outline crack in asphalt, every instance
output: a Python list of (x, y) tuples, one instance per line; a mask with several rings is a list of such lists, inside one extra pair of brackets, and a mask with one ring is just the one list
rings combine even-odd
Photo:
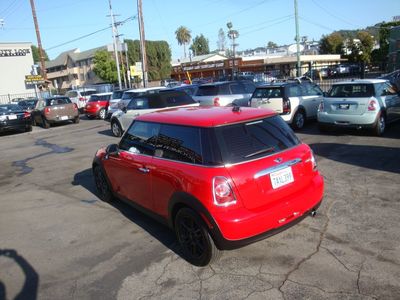
[(329, 249), (325, 247), (321, 246), (321, 248), (325, 250), (337, 261), (348, 271), (354, 273), (358, 272), (356, 271), (354, 271), (348, 268), (334, 253)]

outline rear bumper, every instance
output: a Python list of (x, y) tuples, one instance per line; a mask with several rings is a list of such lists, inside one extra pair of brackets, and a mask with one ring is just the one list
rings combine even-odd
[(27, 127), (31, 126), (31, 122), (29, 118), (29, 121), (21, 122), (20, 122), (16, 124), (5, 124), (1, 122), (0, 123), (0, 132), (13, 131), (24, 131)]
[(97, 108), (98, 107), (94, 108), (90, 108), (90, 109), (85, 108), (84, 110), (84, 114), (92, 116), (98, 116), (98, 112), (100, 111), (101, 107)]
[(374, 112), (375, 113), (367, 113), (360, 115), (355, 115), (333, 114), (329, 114), (325, 112), (318, 112), (318, 122), (323, 125), (327, 125), (340, 127), (357, 128), (361, 127), (366, 128), (372, 128), (376, 121), (378, 114)]
[(218, 248), (227, 250), (241, 247), (276, 234), (296, 224), (306, 217), (313, 211), (317, 209), (321, 203), (323, 196), (324, 184), (322, 176), (318, 174), (309, 186), (295, 196), (291, 196), (290, 199), (283, 199), (277, 204), (264, 210), (251, 211), (244, 208), (221, 214), (214, 215), (215, 226), (211, 229), (211, 233)]

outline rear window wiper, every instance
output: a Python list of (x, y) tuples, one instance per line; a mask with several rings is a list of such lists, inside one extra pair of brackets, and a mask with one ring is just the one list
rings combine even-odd
[(272, 152), (274, 151), (274, 147), (270, 147), (268, 148), (262, 149), (258, 151), (252, 153), (245, 156), (243, 157), (246, 158), (247, 158), (258, 155), (263, 153)]

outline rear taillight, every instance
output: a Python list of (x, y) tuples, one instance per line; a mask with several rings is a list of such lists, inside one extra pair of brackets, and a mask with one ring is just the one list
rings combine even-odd
[(324, 109), (324, 105), (323, 101), (321, 101), (318, 108), (318, 111), (322, 112)]
[(220, 106), (220, 101), (219, 103), (220, 99), (217, 97), (213, 99), (214, 106)]
[(82, 97), (79, 97), (79, 101), (86, 101), (86, 98)]
[(28, 112), (24, 112), (24, 114), (23, 118), (26, 119), (30, 118), (31, 116), (32, 115)]
[(50, 112), (50, 108), (46, 107), (44, 110), (45, 115), (46, 114), (49, 114)]
[(218, 206), (224, 206), (226, 207), (232, 205), (236, 203), (236, 198), (235, 196), (229, 180), (227, 178), (220, 176), (213, 178), (213, 192), (214, 204)]
[(290, 114), (291, 112), (291, 106), (290, 99), (288, 98), (283, 98), (283, 114)]
[(311, 149), (311, 154), (310, 158), (305, 161), (306, 163), (311, 162), (313, 171), (316, 171), (317, 169), (317, 163), (313, 152)]
[(378, 104), (376, 100), (372, 99), (371, 99), (368, 104), (368, 111), (376, 111), (378, 107)]
[(78, 110), (78, 108), (76, 104), (74, 102), (73, 105), (74, 110)]

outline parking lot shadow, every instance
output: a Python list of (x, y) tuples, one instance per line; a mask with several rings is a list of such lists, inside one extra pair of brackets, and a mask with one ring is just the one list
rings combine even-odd
[(113, 137), (115, 136), (113, 135), (111, 129), (106, 129), (108, 130), (103, 130), (98, 132), (99, 134)]
[(400, 148), (378, 146), (360, 145), (353, 145), (333, 143), (315, 143), (310, 145), (316, 155), (339, 162), (353, 165), (365, 168), (395, 173), (400, 173), (400, 162), (399, 158), (400, 152)]
[[(12, 249), (0, 249), (0, 256), (4, 256), (8, 258), (18, 265), (24, 275), (24, 282), (21, 289), (14, 299), (19, 300), (25, 299), (28, 300), (33, 300), (37, 299), (37, 295), (39, 283), (39, 275), (35, 270), (24, 257), (18, 254), (16, 250)], [(7, 287), (0, 279), (0, 299), (7, 299)]]
[[(117, 209), (128, 219), (133, 223), (139, 226), (159, 241), (166, 247), (173, 251), (178, 255), (181, 255), (179, 247), (176, 240), (175, 235), (167, 226), (156, 221), (135, 207), (129, 202), (118, 199), (115, 199), (114, 201), (107, 203)], [(92, 193), (97, 196), (97, 192), (94, 181), (91, 169), (87, 169), (75, 174), (72, 184), (75, 185), (79, 185), (83, 187)]]

